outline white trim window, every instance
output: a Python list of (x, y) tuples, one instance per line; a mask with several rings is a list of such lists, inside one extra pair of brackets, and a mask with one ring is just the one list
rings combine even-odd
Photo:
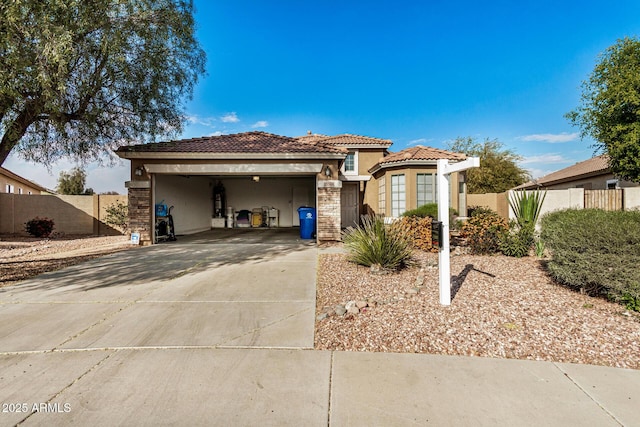
[(618, 179), (610, 179), (606, 181), (606, 189), (618, 189), (619, 187), (619, 183)]
[(406, 211), (406, 196), (405, 175), (403, 174), (391, 175), (391, 211), (392, 217), (400, 217), (400, 215)]
[(385, 215), (386, 211), (386, 186), (385, 184), (386, 180), (386, 176), (383, 175), (378, 184), (378, 214)]
[(6, 184), (6, 193), (10, 194), (14, 192), (14, 186), (10, 184)]
[(417, 203), (417, 207), (423, 206), (423, 205), (437, 202), (437, 185), (436, 174), (428, 173), (418, 173), (416, 176)]
[(350, 151), (344, 161), (342, 167), (342, 173), (345, 175), (358, 175), (358, 151)]

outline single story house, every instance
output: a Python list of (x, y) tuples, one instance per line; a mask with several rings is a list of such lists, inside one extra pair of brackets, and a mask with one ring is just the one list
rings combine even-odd
[(586, 190), (601, 190), (634, 187), (640, 185), (632, 182), (617, 179), (611, 172), (609, 165), (609, 159), (607, 155), (603, 154), (554, 172), (537, 179), (528, 182), (514, 188), (517, 190), (532, 190), (536, 189), (559, 190), (573, 188), (583, 188)]
[(0, 167), (0, 193), (4, 193), (23, 194), (27, 195), (49, 193), (49, 190), (12, 172), (6, 168)]
[[(426, 147), (414, 147), (395, 153), (389, 152), (391, 140), (346, 134), (331, 136), (308, 133), (300, 137), (290, 137), (256, 131), (243, 133), (119, 147), (117, 156), (131, 161), (131, 180), (126, 183), (129, 195), (130, 231), (140, 233), (142, 242), (153, 242), (156, 219), (154, 205), (162, 203), (175, 206), (173, 215), (177, 234), (189, 234), (224, 226), (264, 226), (299, 227), (298, 207), (304, 206), (316, 208), (318, 241), (336, 241), (341, 239), (341, 229), (358, 223), (361, 214), (377, 214), (396, 217), (425, 203), (436, 202), (436, 160), (444, 158), (454, 162), (466, 159), (465, 155)], [(463, 172), (451, 175), (451, 206), (460, 211), (465, 211), (466, 195)], [(238, 212), (256, 212), (265, 212), (262, 223), (239, 224)], [(230, 212), (234, 212), (232, 220), (228, 219)]]

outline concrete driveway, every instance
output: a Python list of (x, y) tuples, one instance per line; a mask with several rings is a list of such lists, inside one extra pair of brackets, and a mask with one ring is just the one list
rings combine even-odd
[(543, 362), (403, 354), (313, 351), (313, 339), (317, 246), (286, 233), (269, 235), (268, 231), (245, 235), (211, 232), (147, 248), (111, 255), (40, 277), (0, 291), (0, 425), (208, 425), (296, 425), (313, 426), (340, 425), (637, 425), (637, 410), (640, 393), (640, 371)]

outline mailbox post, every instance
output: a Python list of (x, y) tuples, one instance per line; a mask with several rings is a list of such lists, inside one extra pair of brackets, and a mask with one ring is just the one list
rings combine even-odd
[(449, 208), (449, 190), (450, 174), (461, 171), (480, 166), (480, 161), (478, 157), (471, 157), (466, 160), (450, 164), (448, 159), (437, 159), (437, 166), (438, 204), (438, 220), (441, 224), (439, 260), (439, 282), (440, 304), (448, 306), (451, 302), (451, 278), (450, 269)]

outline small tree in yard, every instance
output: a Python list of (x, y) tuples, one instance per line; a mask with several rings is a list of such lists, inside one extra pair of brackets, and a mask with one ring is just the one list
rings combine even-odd
[(106, 208), (106, 214), (104, 220), (105, 223), (113, 227), (118, 229), (124, 233), (128, 227), (128, 206), (124, 203), (119, 201), (111, 204)]

